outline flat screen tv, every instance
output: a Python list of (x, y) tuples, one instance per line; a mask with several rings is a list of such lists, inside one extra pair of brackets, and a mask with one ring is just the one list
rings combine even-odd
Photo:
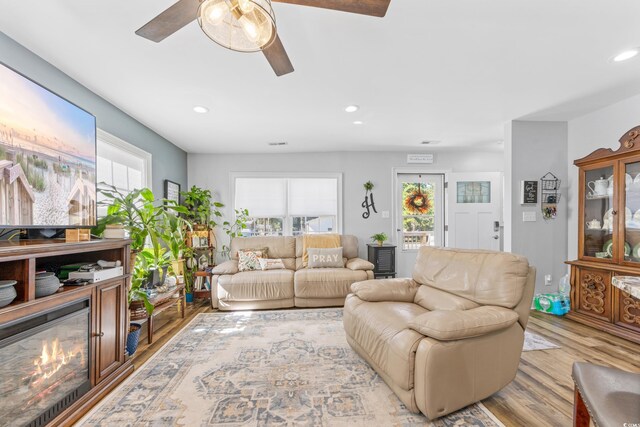
[(0, 227), (23, 228), (65, 228), (96, 225), (96, 120), (94, 116), (17, 72), (0, 63)]

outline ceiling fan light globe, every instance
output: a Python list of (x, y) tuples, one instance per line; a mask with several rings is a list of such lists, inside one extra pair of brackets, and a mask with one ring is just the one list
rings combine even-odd
[[(204, 33), (216, 43), (231, 50), (242, 52), (257, 52), (267, 47), (275, 38), (276, 33), (275, 16), (269, 0), (232, 0), (233, 4), (227, 0), (205, 0), (200, 6), (197, 18), (199, 24)], [(224, 15), (218, 22), (218, 10), (224, 10)], [(220, 8), (214, 11), (210, 11), (211, 8)], [(223, 2), (223, 6), (218, 4)]]
[(240, 8), (241, 12), (245, 14), (253, 11), (255, 7), (253, 2), (250, 0), (238, 0), (238, 7)]
[(225, 17), (229, 12), (229, 8), (225, 0), (211, 0), (203, 3), (203, 14), (206, 20), (212, 25), (219, 25), (224, 21)]

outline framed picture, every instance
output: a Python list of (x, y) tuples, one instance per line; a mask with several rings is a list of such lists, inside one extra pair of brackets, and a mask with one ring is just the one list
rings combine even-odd
[(164, 180), (164, 199), (175, 201), (176, 203), (180, 203), (180, 191), (181, 187), (180, 184), (169, 180)]
[(537, 204), (538, 200), (538, 181), (528, 181), (524, 180), (526, 181), (521, 181), (520, 204)]

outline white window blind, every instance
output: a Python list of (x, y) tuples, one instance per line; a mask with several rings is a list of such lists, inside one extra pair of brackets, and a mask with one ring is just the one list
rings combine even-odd
[(286, 215), (287, 206), (286, 193), (286, 187), (287, 183), (286, 179), (276, 178), (236, 178), (235, 201), (235, 209), (248, 209), (251, 216), (258, 217), (282, 217)]
[(250, 218), (243, 235), (296, 235), (307, 233), (341, 232), (341, 187), (342, 183), (340, 174), (295, 174), (280, 176), (273, 174), (249, 174), (234, 177), (234, 209), (248, 209)]
[(289, 181), (289, 215), (294, 216), (333, 215), (337, 214), (337, 197), (338, 191), (336, 178), (291, 178)]
[[(103, 131), (98, 128), (97, 147), (97, 178), (98, 184), (103, 183), (113, 186), (125, 193), (151, 185), (151, 154)], [(106, 215), (106, 207), (98, 206), (98, 216)], [(98, 200), (102, 201), (106, 198), (98, 192)]]

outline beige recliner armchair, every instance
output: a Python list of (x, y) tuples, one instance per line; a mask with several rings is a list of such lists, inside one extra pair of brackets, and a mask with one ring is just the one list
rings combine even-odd
[(443, 416), (489, 396), (506, 386), (516, 375), (524, 340), (524, 336), (535, 285), (535, 270), (524, 257), (501, 252), (422, 247), (419, 252), (411, 279), (369, 280), (353, 284), (344, 305), (344, 325), (348, 342), (376, 371), (411, 411), (421, 412), (431, 419)]

